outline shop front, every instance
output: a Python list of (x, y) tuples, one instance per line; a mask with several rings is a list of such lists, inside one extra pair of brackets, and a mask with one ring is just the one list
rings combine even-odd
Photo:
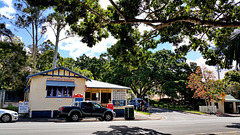
[(85, 93), (85, 100), (88, 101), (93, 101), (101, 104), (102, 106), (107, 107), (107, 104), (113, 104), (114, 111), (116, 112), (117, 116), (124, 116), (124, 108), (127, 104), (127, 90), (131, 88), (123, 86), (122, 86), (99, 81), (93, 80), (91, 81), (87, 81), (86, 84), (87, 85), (87, 89)]
[(38, 73), (30, 75), (27, 78), (26, 87), (24, 95), (24, 101), (29, 103), (29, 118), (36, 117), (55, 117), (57, 113), (58, 108), (61, 106), (70, 104), (74, 101), (93, 101), (101, 104), (101, 105), (106, 107), (108, 103), (113, 103), (114, 107), (114, 110), (117, 114), (119, 116), (123, 115), (124, 111), (124, 106), (126, 106), (126, 90), (130, 88), (113, 84), (92, 80), (89, 79), (64, 67), (57, 68)]
[(73, 98), (72, 98), (74, 94), (80, 94), (84, 95), (85, 91), (85, 85), (86, 81), (91, 79), (89, 79), (66, 68), (62, 67), (58, 67), (60, 68), (57, 68), (42, 72), (34, 74), (28, 76), (26, 84), (27, 88), (25, 90), (24, 96), (24, 100), (25, 102), (29, 102), (29, 117), (55, 117), (57, 112), (58, 108), (59, 107), (63, 105), (68, 105), (72, 103), (73, 102)]

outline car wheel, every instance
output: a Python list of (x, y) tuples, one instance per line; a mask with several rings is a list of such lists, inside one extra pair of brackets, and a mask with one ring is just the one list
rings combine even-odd
[(111, 121), (113, 119), (113, 115), (109, 113), (106, 113), (104, 117), (105, 120), (107, 121)]
[(72, 113), (69, 118), (70, 121), (77, 122), (80, 118), (78, 113)]
[(1, 121), (5, 123), (7, 122), (10, 122), (11, 120), (11, 116), (8, 114), (4, 114), (3, 116), (2, 114)]

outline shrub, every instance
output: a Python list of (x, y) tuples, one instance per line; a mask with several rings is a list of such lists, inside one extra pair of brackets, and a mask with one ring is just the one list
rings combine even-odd
[(6, 109), (11, 110), (18, 112), (18, 107), (13, 106), (11, 103), (6, 107), (2, 109)]

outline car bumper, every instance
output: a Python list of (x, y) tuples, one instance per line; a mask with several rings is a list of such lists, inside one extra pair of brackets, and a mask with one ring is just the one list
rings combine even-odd
[(18, 119), (18, 115), (12, 115), (12, 121), (17, 121)]

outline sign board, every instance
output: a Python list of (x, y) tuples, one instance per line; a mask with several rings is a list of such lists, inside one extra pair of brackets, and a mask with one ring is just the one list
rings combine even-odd
[(62, 81), (73, 82), (74, 80), (75, 79), (71, 79), (59, 78), (47, 78), (47, 80), (52, 81)]
[(28, 113), (29, 107), (29, 102), (27, 102), (19, 101), (19, 108), (18, 113)]
[(126, 100), (126, 90), (113, 90), (113, 100)]
[(116, 106), (125, 106), (126, 104), (126, 100), (113, 100), (113, 105)]
[(219, 95), (223, 98), (227, 97), (225, 96), (227, 95), (223, 92)]

